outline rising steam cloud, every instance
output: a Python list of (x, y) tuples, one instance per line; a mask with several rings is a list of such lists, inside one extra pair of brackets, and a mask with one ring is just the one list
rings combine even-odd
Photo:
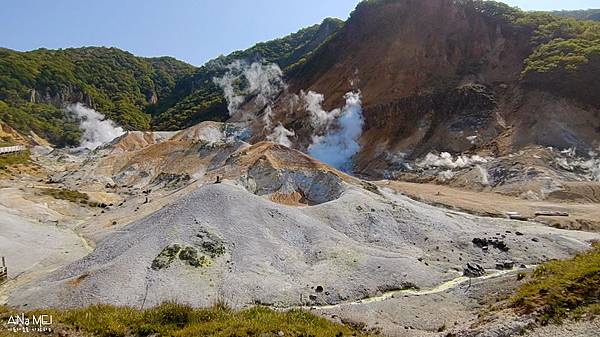
[(277, 64), (264, 64), (259, 62), (255, 62), (249, 65), (246, 62), (236, 61), (227, 66), (228, 70), (224, 77), (213, 78), (213, 82), (222, 88), (228, 104), (228, 111), (230, 116), (240, 112), (240, 107), (248, 96), (254, 96), (257, 110), (261, 110), (270, 105), (279, 93), (285, 88), (285, 84), (283, 80), (283, 73)]
[(274, 128), (273, 133), (268, 136), (267, 135), (267, 139), (271, 141), (287, 147), (292, 147), (292, 143), (289, 137), (295, 136), (295, 132), (288, 130), (280, 123), (279, 123), (277, 127)]
[(291, 147), (292, 143), (289, 137), (296, 134), (292, 131), (288, 130), (280, 123), (277, 127), (273, 128), (272, 117), (273, 113), (272, 108), (272, 104), (281, 91), (285, 89), (286, 85), (283, 79), (283, 73), (277, 64), (265, 64), (258, 62), (250, 64), (240, 61), (236, 61), (227, 66), (228, 70), (226, 74), (222, 77), (213, 79), (213, 82), (222, 88), (228, 104), (228, 111), (230, 116), (246, 111), (241, 111), (241, 105), (245, 102), (247, 97), (254, 97), (254, 112), (263, 111), (263, 117), (260, 119), (266, 132), (273, 132), (266, 138), (285, 146)]
[(80, 103), (67, 106), (67, 110), (77, 116), (80, 121), (79, 127), (83, 132), (80, 141), (80, 148), (83, 148), (93, 150), (102, 145), (109, 142), (125, 133), (121, 127), (117, 127), (113, 121), (109, 119), (105, 119), (105, 116), (94, 110), (86, 107)]
[(310, 90), (307, 94), (301, 91), (300, 96), (305, 100), (306, 106), (307, 111), (311, 113), (311, 123), (313, 127), (317, 129), (322, 128), (326, 128), (340, 115), (341, 111), (339, 108), (337, 108), (331, 111), (325, 111), (322, 107), (322, 103), (324, 100), (324, 95)]
[(213, 78), (213, 82), (221, 87), (224, 93), (225, 98), (228, 104), (228, 111), (230, 116), (234, 115), (237, 111), (239, 107), (243, 102), (245, 96), (241, 94), (238, 94), (236, 89), (234, 85), (236, 84), (237, 78), (233, 73), (232, 65), (229, 65), (230, 69), (223, 77), (217, 78)]
[(336, 168), (347, 171), (351, 169), (352, 163), (352, 157), (359, 152), (360, 148), (358, 141), (362, 133), (364, 122), (360, 92), (350, 92), (345, 95), (346, 103), (343, 109), (335, 109), (329, 112), (323, 110), (321, 106), (323, 99), (322, 95), (309, 92), (305, 97), (308, 112), (311, 112), (311, 120), (318, 126), (324, 127), (326, 131), (324, 135), (313, 135), (311, 144), (308, 149), (308, 153), (315, 158), (324, 162)]

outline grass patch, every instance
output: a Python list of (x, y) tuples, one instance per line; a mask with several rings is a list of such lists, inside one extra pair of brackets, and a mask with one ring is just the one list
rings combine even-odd
[(10, 167), (21, 164), (28, 164), (30, 161), (30, 153), (27, 149), (26, 151), (22, 151), (14, 153), (4, 154), (0, 155), (0, 170), (5, 170)]
[(596, 243), (590, 251), (580, 254), (569, 260), (551, 261), (540, 266), (529, 276), (529, 280), (521, 286), (511, 300), (511, 305), (528, 313), (536, 313), (540, 322), (546, 324), (551, 322), (558, 323), (564, 318), (576, 318), (586, 315), (600, 315), (600, 243)]
[(90, 202), (87, 194), (80, 192), (72, 190), (60, 188), (51, 188), (42, 190), (42, 194), (51, 196), (56, 199), (65, 200), (75, 203), (85, 204), (86, 205), (95, 206), (95, 203)]
[[(79, 331), (87, 335), (102, 337), (141, 336), (155, 335), (160, 336), (213, 336), (217, 337), (242, 336), (277, 336), (280, 331), (286, 336), (312, 336), (316, 337), (351, 336), (369, 336), (355, 328), (335, 323), (302, 310), (290, 310), (283, 313), (259, 306), (235, 312), (221, 303), (207, 309), (195, 309), (188, 306), (174, 303), (166, 303), (157, 307), (144, 310), (104, 305), (95, 305), (80, 309), (60, 310), (48, 310), (28, 313), (32, 314), (49, 314), (53, 316), (55, 330)], [(5, 322), (10, 314), (6, 308), (0, 307), (0, 318)], [(9, 332), (6, 336), (12, 336)]]
[(4, 147), (17, 145), (9, 138), (11, 137), (0, 137), (0, 147)]

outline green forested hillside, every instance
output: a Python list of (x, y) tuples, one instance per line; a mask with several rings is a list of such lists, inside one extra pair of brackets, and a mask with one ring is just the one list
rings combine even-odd
[(0, 48), (0, 119), (26, 134), (31, 130), (46, 138), (56, 145), (72, 145), (77, 143), (79, 132), (76, 120), (61, 109), (68, 103), (81, 102), (101, 112), (125, 128), (141, 130), (154, 129), (172, 130), (182, 128), (204, 120), (222, 120), (228, 115), (221, 89), (212, 82), (213, 77), (222, 75), (226, 70), (226, 65), (236, 60), (275, 62), (285, 69), (300, 61), (340, 28), (343, 22), (336, 19), (326, 19), (323, 23), (306, 28), (282, 38), (258, 44), (248, 49), (217, 58), (198, 68), (169, 57), (143, 58), (115, 48), (91, 47), (56, 50), (41, 49), (25, 53)]
[(600, 9), (589, 9), (585, 10), (569, 10), (555, 11), (551, 12), (552, 14), (563, 17), (568, 17), (577, 19), (582, 20), (589, 20), (600, 21)]
[(25, 102), (54, 104), (80, 101), (96, 108), (126, 127), (147, 130), (150, 126), (150, 117), (144, 113), (146, 107), (152, 102), (153, 98), (168, 94), (179, 80), (193, 72), (194, 67), (171, 58), (144, 59), (115, 48), (102, 48), (91, 47), (74, 49), (54, 50), (41, 49), (25, 53), (7, 50), (0, 51), (0, 99), (11, 105), (17, 105)]
[[(275, 62), (287, 73), (300, 68), (310, 59), (318, 63), (323, 60), (315, 59), (315, 52), (343, 27), (343, 20), (325, 19), (322, 23), (306, 28), (282, 38), (257, 44), (251, 48), (219, 57), (198, 68), (169, 57), (141, 58), (119, 49), (94, 47), (53, 50), (40, 49), (28, 52), (19, 52), (0, 48), (0, 119), (22, 132), (34, 131), (57, 145), (75, 145), (79, 137), (77, 121), (62, 110), (66, 103), (81, 102), (100, 111), (126, 129), (139, 129), (177, 130), (205, 120), (223, 120), (228, 117), (225, 100), (221, 90), (213, 81), (214, 77), (222, 76), (227, 70), (227, 65), (236, 60)], [(533, 88), (539, 88), (600, 106), (600, 98), (594, 91), (600, 84), (600, 23), (584, 19), (593, 19), (598, 12), (594, 10), (550, 13), (546, 12), (525, 12), (499, 2), (475, 0), (457, 0), (473, 10), (491, 18), (522, 27), (521, 32), (531, 35), (531, 54), (523, 62), (523, 83)], [(393, 0), (366, 0), (357, 7), (375, 5), (380, 2)]]
[(234, 52), (226, 56), (222, 56), (210, 61), (199, 69), (195, 74), (181, 81), (176, 87), (172, 95), (158, 104), (155, 124), (157, 128), (165, 130), (174, 130), (194, 124), (204, 120), (222, 120), (228, 117), (225, 99), (220, 88), (213, 83), (213, 78), (223, 75), (226, 71), (226, 66), (236, 60), (244, 60), (248, 62), (261, 61), (278, 64), (284, 71), (304, 61), (317, 47), (323, 43), (341, 28), (343, 21), (337, 19), (327, 18), (320, 24), (314, 25), (282, 38), (257, 44), (249, 49)]
[(0, 118), (19, 131), (25, 132), (33, 130), (58, 145), (70, 145), (77, 142), (78, 132), (76, 121), (62, 110), (63, 105), (73, 102), (81, 102), (96, 109), (126, 128), (143, 130), (151, 128), (151, 117), (147, 110), (154, 100), (170, 93), (177, 82), (195, 70), (192, 66), (168, 57), (150, 59), (140, 58), (129, 53), (115, 48), (88, 47), (59, 50), (41, 49), (29, 52), (19, 52), (6, 49), (0, 50)]
[(523, 73), (524, 82), (527, 86), (547, 90), (559, 95), (574, 98), (586, 104), (600, 106), (600, 98), (596, 92), (600, 82), (600, 22), (581, 20), (569, 17), (561, 17), (542, 12), (524, 13), (520, 12), (515, 22), (533, 29), (532, 45), (533, 51), (524, 62)]

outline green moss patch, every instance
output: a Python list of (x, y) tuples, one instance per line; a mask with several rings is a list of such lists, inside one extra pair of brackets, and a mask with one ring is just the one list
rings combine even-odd
[(189, 265), (197, 268), (210, 266), (215, 258), (224, 255), (226, 251), (223, 240), (221, 238), (205, 229), (201, 228), (195, 238), (193, 245), (183, 246), (179, 244), (171, 244), (164, 248), (152, 262), (151, 268), (155, 270), (160, 270), (169, 267), (173, 261), (177, 258)]
[(158, 270), (167, 268), (178, 255), (181, 250), (181, 246), (177, 244), (173, 244), (164, 248), (159, 254), (153, 261), (151, 265), (151, 269)]
[(199, 233), (195, 236), (199, 239), (198, 245), (201, 250), (212, 258), (215, 258), (224, 254), (225, 252), (225, 247), (222, 239), (216, 235), (210, 232), (205, 229), (200, 229)]
[(187, 246), (189, 247), (183, 248), (179, 254), (179, 259), (187, 263), (191, 266), (196, 267), (205, 267), (209, 266), (212, 262), (210, 258), (199, 253), (197, 249)]

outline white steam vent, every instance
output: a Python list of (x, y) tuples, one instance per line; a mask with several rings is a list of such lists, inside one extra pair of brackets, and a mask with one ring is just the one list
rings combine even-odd
[(245, 100), (247, 96), (256, 96), (256, 102), (259, 110), (263, 108), (271, 105), (275, 97), (285, 88), (285, 84), (282, 78), (283, 74), (281, 70), (277, 64), (265, 64), (257, 62), (250, 64), (239, 61), (235, 61), (227, 66), (228, 70), (224, 77), (213, 78), (213, 82), (222, 88), (228, 105), (229, 116), (232, 116), (239, 112), (240, 107)]
[(113, 121), (105, 118), (105, 116), (94, 110), (86, 107), (80, 103), (67, 106), (67, 110), (77, 116), (80, 120), (79, 128), (83, 131), (80, 141), (80, 148), (83, 148), (93, 150), (102, 145), (107, 143), (124, 134), (124, 130), (120, 127), (117, 127)]
[(277, 127), (275, 127), (272, 134), (268, 136), (267, 135), (267, 139), (271, 141), (287, 147), (290, 148), (292, 147), (292, 143), (289, 137), (293, 137), (295, 134), (295, 132), (288, 130), (280, 123), (279, 123)]
[(324, 100), (324, 95), (313, 91), (306, 93), (302, 91), (301, 96), (304, 100), (306, 104), (306, 108), (311, 114), (311, 123), (314, 128), (326, 128), (340, 115), (341, 111), (339, 108), (329, 111), (325, 111), (322, 107), (322, 103)]
[(364, 122), (361, 103), (361, 96), (360, 92), (349, 92), (345, 95), (346, 103), (342, 110), (336, 109), (329, 112), (324, 111), (321, 107), (322, 95), (310, 92), (305, 97), (307, 108), (312, 114), (313, 122), (319, 126), (324, 125), (326, 130), (324, 135), (313, 135), (311, 144), (308, 149), (308, 153), (315, 158), (336, 168), (346, 171), (350, 170), (352, 165), (352, 157), (359, 152), (360, 148), (358, 141), (362, 133)]
[(254, 96), (254, 112), (263, 111), (263, 116), (260, 120), (265, 131), (270, 133), (266, 138), (272, 141), (288, 147), (292, 147), (292, 142), (288, 137), (295, 136), (295, 132), (286, 129), (283, 125), (279, 124), (275, 127), (273, 127), (272, 119), (273, 115), (272, 105), (275, 99), (286, 87), (283, 77), (283, 72), (277, 64), (256, 62), (251, 64), (241, 61), (235, 61), (227, 66), (228, 70), (224, 76), (219, 78), (213, 78), (213, 82), (218, 85), (223, 89), (228, 106), (229, 115), (232, 116), (241, 112), (240, 108), (248, 96)]
[(487, 163), (489, 160), (489, 158), (483, 157), (476, 155), (471, 156), (465, 155), (460, 155), (455, 158), (448, 152), (443, 152), (440, 154), (428, 153), (424, 158), (416, 162), (417, 167), (424, 168), (432, 168), (434, 167), (452, 169), (458, 169)]

